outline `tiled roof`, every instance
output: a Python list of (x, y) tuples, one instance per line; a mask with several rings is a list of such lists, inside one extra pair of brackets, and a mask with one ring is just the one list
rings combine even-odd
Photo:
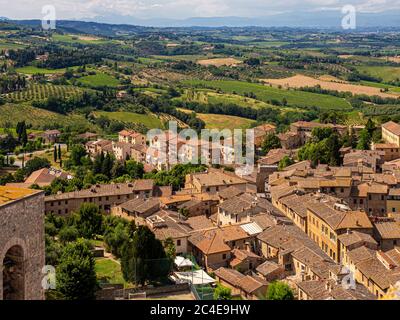
[(283, 268), (276, 263), (272, 261), (265, 261), (265, 262), (259, 265), (256, 269), (256, 271), (260, 273), (261, 275), (266, 276), (271, 273), (276, 271), (281, 270), (283, 271)]
[(226, 174), (221, 172), (213, 171), (212, 172), (202, 173), (193, 174), (193, 179), (199, 181), (200, 185), (209, 187), (214, 186), (234, 185), (237, 184), (244, 184), (247, 182), (246, 181), (236, 176)]
[(136, 212), (140, 214), (144, 213), (153, 208), (158, 207), (160, 206), (160, 202), (158, 199), (154, 198), (146, 199), (138, 198), (126, 202), (120, 205), (120, 207), (127, 211), (131, 213)]
[(150, 179), (146, 180), (136, 180), (131, 183), (103, 184), (95, 185), (88, 189), (48, 196), (45, 199), (45, 201), (49, 201), (69, 199), (80, 198), (87, 198), (94, 197), (119, 195), (130, 194), (134, 193), (136, 191), (152, 191), (154, 185), (154, 181)]
[(374, 226), (378, 234), (381, 239), (400, 239), (400, 225), (395, 222), (387, 221), (385, 222), (378, 222), (374, 224)]
[(371, 243), (375, 245), (377, 245), (377, 243), (373, 237), (371, 235), (364, 233), (356, 231), (350, 231), (352, 232), (347, 232), (338, 236), (338, 240), (344, 245), (347, 247), (358, 243)]
[(388, 122), (382, 125), (382, 128), (384, 128), (389, 131), (396, 135), (400, 136), (400, 125), (398, 123), (391, 121)]
[(252, 294), (258, 290), (268, 285), (268, 282), (261, 278), (256, 276), (251, 276), (247, 275), (239, 280), (238, 282), (238, 286), (244, 291), (248, 294)]
[(209, 230), (201, 231), (192, 235), (189, 240), (193, 245), (206, 254), (210, 254), (229, 251), (232, 249), (225, 242), (231, 241), (235, 241), (249, 238), (249, 235), (245, 232), (238, 226), (226, 226), (228, 227), (217, 228)]
[(238, 271), (234, 269), (224, 268), (225, 267), (220, 267), (220, 268), (214, 271), (215, 275), (219, 278), (225, 281), (234, 286), (238, 286), (239, 280), (245, 277), (243, 274)]

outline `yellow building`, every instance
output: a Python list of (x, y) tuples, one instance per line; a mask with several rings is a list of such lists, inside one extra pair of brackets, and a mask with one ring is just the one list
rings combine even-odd
[(400, 126), (399, 124), (392, 121), (390, 121), (382, 125), (382, 139), (387, 143), (395, 144), (396, 146), (400, 146)]
[(336, 262), (340, 262), (340, 243), (338, 236), (345, 233), (349, 230), (355, 230), (369, 234), (373, 234), (373, 227), (366, 213), (361, 211), (350, 211), (348, 207), (343, 204), (331, 202), (322, 197), (313, 201), (309, 202), (307, 207), (308, 229), (308, 234), (311, 239), (316, 242), (323, 251)]

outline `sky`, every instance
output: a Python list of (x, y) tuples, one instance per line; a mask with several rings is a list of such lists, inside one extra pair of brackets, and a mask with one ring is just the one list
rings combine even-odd
[(376, 13), (400, 10), (400, 0), (11, 0), (0, 0), (0, 16), (16, 19), (35, 19), (43, 17), (42, 8), (47, 5), (53, 5), (56, 10), (57, 19), (93, 19), (97, 17), (118, 16), (130, 16), (142, 19), (164, 18), (173, 19), (184, 19), (194, 17), (265, 17), (270, 15), (309, 11), (316, 12), (334, 10), (341, 10), (344, 5), (353, 5), (360, 12)]

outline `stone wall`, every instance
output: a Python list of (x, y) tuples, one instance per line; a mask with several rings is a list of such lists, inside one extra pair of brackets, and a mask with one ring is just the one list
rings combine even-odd
[(44, 299), (44, 291), (42, 288), (41, 282), (44, 276), (41, 271), (45, 264), (44, 216), (44, 194), (40, 192), (16, 201), (10, 202), (0, 206), (0, 300), (3, 300), (3, 262), (6, 255), (10, 248), (17, 246), (22, 249), (23, 255), (22, 263), (23, 263), (23, 290), (21, 297), (26, 300), (40, 300)]

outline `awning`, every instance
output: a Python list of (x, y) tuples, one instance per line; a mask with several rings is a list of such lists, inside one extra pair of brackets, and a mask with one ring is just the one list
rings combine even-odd
[(185, 258), (181, 256), (177, 256), (174, 261), (175, 264), (178, 268), (191, 267), (193, 266), (193, 264), (190, 260)]
[(184, 282), (192, 283), (194, 285), (200, 285), (211, 284), (216, 282), (216, 280), (211, 277), (205, 272), (202, 270), (196, 270), (198, 271), (190, 272), (175, 272), (174, 274), (178, 280), (176, 281), (181, 283)]

